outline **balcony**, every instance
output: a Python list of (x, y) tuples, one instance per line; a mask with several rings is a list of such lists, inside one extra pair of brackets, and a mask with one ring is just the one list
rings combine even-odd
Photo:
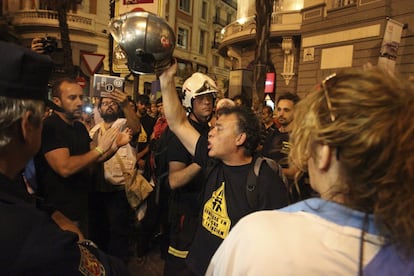
[[(301, 27), (302, 21), (302, 14), (298, 11), (294, 11), (290, 12), (276, 12), (272, 13), (270, 32), (280, 32), (299, 31)], [(255, 17), (251, 16), (242, 20), (238, 20), (225, 27), (222, 36), (222, 42), (225, 43), (226, 41), (247, 36), (251, 36), (255, 34), (256, 28)]]
[[(17, 27), (30, 26), (36, 27), (37, 26), (41, 26), (58, 27), (58, 16), (56, 11), (44, 10), (25, 10), (21, 11), (17, 11), (11, 14), (12, 18), (12, 24)], [(88, 14), (79, 14), (67, 13), (67, 19), (68, 25), (70, 30), (77, 30), (89, 33), (95, 33), (95, 22), (94, 15)]]
[[(223, 30), (221, 36), (221, 42), (219, 48), (220, 53), (225, 53), (227, 46), (237, 46), (233, 44), (241, 43), (242, 44), (249, 41), (253, 41), (255, 39), (256, 29), (256, 24), (254, 15), (246, 18), (240, 19), (226, 26)], [(300, 9), (295, 11), (273, 12), (271, 18), (271, 23), (270, 30), (271, 36), (276, 36), (291, 35), (300, 31), (302, 23), (302, 15)]]

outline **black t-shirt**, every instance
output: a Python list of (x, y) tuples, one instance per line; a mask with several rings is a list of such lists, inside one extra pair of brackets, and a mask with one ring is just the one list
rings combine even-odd
[[(199, 275), (204, 275), (211, 258), (223, 240), (228, 234), (231, 228), (244, 216), (253, 212), (248, 203), (246, 192), (246, 182), (248, 173), (252, 168), (252, 164), (248, 164), (239, 166), (228, 166), (221, 162), (209, 173), (204, 194), (204, 203), (202, 207), (201, 220), (201, 224), (197, 231), (187, 259), (187, 263), (194, 272)], [(258, 210), (276, 209), (284, 207), (288, 204), (288, 200), (286, 188), (279, 175), (275, 172), (264, 162), (261, 168), (257, 181), (257, 186), (260, 205)], [(206, 168), (208, 159), (207, 139), (200, 137), (197, 143), (195, 155), (195, 162)]]
[(60, 148), (68, 148), (71, 156), (84, 154), (90, 151), (90, 138), (88, 132), (83, 124), (77, 121), (72, 125), (66, 124), (57, 114), (53, 114), (45, 120), (42, 135), (42, 144), (40, 152), (35, 159), (37, 178), (39, 186), (39, 192), (47, 202), (51, 204), (71, 219), (76, 221), (80, 221), (84, 220), (88, 209), (88, 192), (91, 187), (90, 171), (86, 168), (66, 178), (60, 176), (52, 169), (44, 157), (44, 153)]
[[(282, 168), (289, 168), (288, 156), (290, 151), (291, 145), (289, 141), (289, 133), (283, 133), (276, 129), (272, 134), (267, 137), (263, 146), (262, 153), (263, 156), (270, 158), (277, 162)], [(292, 179), (288, 179), (289, 185), (290, 204), (299, 201), (313, 196), (317, 194), (312, 190), (312, 189), (309, 183), (309, 177), (307, 173), (302, 173), (296, 181)]]
[(274, 131), (278, 131), (277, 128), (277, 127), (273, 122), (272, 125), (270, 127), (266, 128), (266, 127), (262, 122), (261, 127), (261, 133), (260, 144), (263, 145), (267, 137), (273, 133)]
[(133, 140), (137, 141), (137, 152), (143, 151), (150, 141), (150, 138), (152, 134), (156, 120), (156, 119), (146, 114), (142, 118), (141, 116), (140, 121), (144, 130), (144, 132), (139, 133), (138, 136), (134, 137), (133, 136)]
[[(171, 221), (170, 242), (170, 246), (181, 251), (187, 251), (192, 241), (198, 225), (198, 219), (200, 212), (202, 201), (202, 194), (205, 177), (202, 169), (191, 181), (184, 186), (170, 191), (169, 217)], [(168, 161), (177, 161), (189, 165), (194, 162), (193, 157), (186, 149), (174, 133), (173, 132), (168, 143), (168, 149), (167, 151)], [(203, 137), (207, 137), (209, 129), (208, 123), (200, 124), (188, 118), (190, 122)]]
[(276, 129), (268, 136), (267, 136), (263, 145), (262, 154), (264, 156), (272, 159), (278, 163), (282, 168), (288, 168), (288, 155), (290, 150), (289, 135), (288, 133), (282, 133)]
[(51, 219), (47, 214), (36, 209), (33, 204), (26, 203), (19, 195), (23, 192), (24, 187), (9, 180), (0, 173), (0, 241), (2, 248), (0, 255), (0, 270), (3, 275), (128, 275), (128, 271), (121, 261), (105, 254), (99, 250), (88, 246), (84, 246), (77, 243), (77, 235), (68, 231), (62, 231)]
[[(186, 149), (174, 133), (172, 133), (169, 143), (167, 155), (168, 155), (168, 162), (177, 161), (188, 165), (194, 162), (194, 158)], [(203, 172), (198, 173), (188, 184), (183, 187), (175, 190), (179, 192), (185, 193), (198, 192), (201, 190), (203, 182), (204, 176)], [(202, 137), (207, 137), (209, 130), (209, 126), (207, 123), (201, 124), (191, 120), (192, 119), (188, 118), (189, 121), (195, 129), (199, 132)]]

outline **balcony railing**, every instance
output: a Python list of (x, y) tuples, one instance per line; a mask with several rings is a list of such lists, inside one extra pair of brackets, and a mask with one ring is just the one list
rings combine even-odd
[(328, 1), (328, 9), (336, 9), (345, 7), (349, 6), (353, 6), (357, 4), (357, 1), (355, 0), (330, 0), (332, 1)]
[[(33, 26), (40, 25), (57, 26), (58, 22), (58, 15), (56, 11), (46, 10), (25, 10), (23, 11), (17, 11), (12, 14), (13, 20), (13, 25), (29, 25)], [(67, 21), (70, 29), (75, 29), (88, 32), (95, 32), (95, 21), (93, 15), (85, 14), (77, 14), (67, 13)]]
[[(300, 11), (290, 11), (288, 12), (273, 12), (271, 18), (271, 25), (270, 27), (271, 31), (285, 31), (300, 30), (302, 22), (302, 17)], [(256, 32), (256, 27), (255, 16), (250, 16), (241, 21), (240, 20), (233, 22), (225, 27), (221, 38), (223, 41), (227, 39), (231, 38), (235, 36), (240, 36), (249, 35)]]

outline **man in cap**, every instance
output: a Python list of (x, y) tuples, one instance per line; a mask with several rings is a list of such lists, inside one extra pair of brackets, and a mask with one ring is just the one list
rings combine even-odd
[[(25, 187), (22, 182), (16, 181), (26, 164), (40, 148), (48, 80), (52, 67), (52, 61), (46, 56), (37, 54), (27, 49), (0, 41), (0, 51), (7, 54), (0, 56), (0, 113), (0, 241), (3, 249), (0, 254), (0, 271), (6, 275), (125, 275), (129, 273), (120, 261), (104, 254), (98, 249), (94, 247), (92, 242), (85, 240), (78, 240), (78, 234), (68, 231), (62, 231), (52, 219), (48, 213), (36, 209), (34, 205), (27, 201), (28, 197)], [(111, 143), (99, 145), (106, 150)], [(96, 159), (101, 154), (96, 151)]]

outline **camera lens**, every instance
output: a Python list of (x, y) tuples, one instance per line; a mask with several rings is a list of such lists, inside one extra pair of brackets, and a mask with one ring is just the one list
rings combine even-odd
[(43, 46), (45, 53), (50, 53), (54, 52), (57, 47), (57, 43), (56, 38), (52, 37), (44, 37), (46, 38), (42, 38), (41, 42), (43, 43)]

